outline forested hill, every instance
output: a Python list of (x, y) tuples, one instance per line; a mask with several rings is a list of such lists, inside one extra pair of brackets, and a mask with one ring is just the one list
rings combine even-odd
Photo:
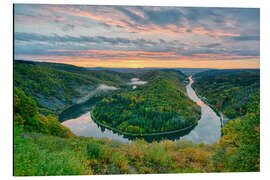
[[(173, 81), (175, 80), (177, 84), (178, 88), (180, 88), (185, 95), (186, 93), (186, 87), (187, 78), (186, 74), (182, 73), (180, 70), (172, 69), (162, 69), (158, 70), (151, 70), (146, 72), (139, 75), (139, 78), (144, 81), (149, 81), (148, 85), (145, 85), (149, 87), (151, 86), (153, 81), (157, 82), (162, 79), (166, 79), (168, 75), (168, 78)], [(174, 87), (173, 85), (172, 87)]]
[(67, 64), (56, 63), (40, 62), (35, 62), (35, 64), (42, 66), (50, 67), (53, 68), (66, 71), (68, 72), (88, 75), (98, 79), (106, 82), (107, 80), (107, 83), (116, 86), (118, 86), (124, 83), (126, 83), (122, 80), (127, 81), (134, 76), (132, 73), (123, 73), (111, 70), (104, 69), (100, 70), (90, 70), (86, 68)]
[[(57, 118), (52, 115), (46, 115), (40, 114), (34, 98), (26, 95), (23, 91), (14, 86), (14, 176), (33, 176), (66, 175), (113, 174), (121, 174), (134, 173), (138, 174), (153, 173), (183, 173), (206, 172), (243, 172), (260, 171), (260, 111), (259, 96), (254, 96), (251, 103), (248, 103), (248, 109), (246, 114), (240, 118), (232, 119), (223, 129), (224, 134), (218, 142), (208, 145), (203, 143), (195, 144), (185, 141), (172, 141), (164, 140), (160, 142), (147, 143), (146, 141), (137, 139), (128, 144), (124, 144), (120, 142), (109, 139), (98, 139), (90, 137), (78, 137), (72, 133), (69, 129), (60, 124)], [(119, 96), (126, 97), (130, 100), (129, 112), (136, 117), (137, 114), (131, 111), (139, 102), (140, 107), (143, 107), (142, 112), (150, 112), (157, 109), (162, 115), (166, 115), (166, 109), (161, 109), (157, 106), (150, 104), (149, 108), (145, 105), (153, 100), (158, 105), (161, 103), (167, 103), (165, 108), (170, 109), (174, 112), (182, 105), (186, 107), (190, 107), (192, 112), (196, 112), (197, 106), (193, 103), (187, 100), (181, 88), (185, 86), (179, 79), (181, 78), (178, 72), (147, 72), (151, 74), (145, 74), (145, 78), (148, 78), (148, 83), (128, 93), (123, 91)], [(30, 67), (25, 65), (19, 68), (28, 67), (27, 71), (21, 71), (18, 77), (22, 78), (26, 78), (29, 86), (28, 91), (32, 86), (33, 82), (36, 82), (36, 78), (26, 74), (35, 71), (37, 75), (44, 74), (39, 72), (41, 67)], [(122, 108), (120, 102), (112, 102), (112, 94), (111, 98), (107, 98), (104, 102), (109, 102), (113, 105), (110, 108), (116, 110), (121, 107), (124, 111), (118, 114), (120, 118), (124, 117), (126, 109)], [(184, 116), (192, 113), (187, 109), (179, 109), (185, 111)], [(49, 78), (49, 72), (53, 74), (57, 74), (54, 68), (46, 74)], [(70, 75), (77, 76), (69, 72), (70, 73), (62, 75)], [(179, 104), (173, 104), (174, 102), (180, 100)], [(152, 129), (158, 124), (153, 123)], [(127, 123), (130, 124), (135, 122), (133, 120)], [(112, 110), (110, 115), (115, 115)], [(154, 88), (150, 87), (153, 82)], [(159, 97), (156, 92), (161, 93)], [(65, 72), (61, 70), (59, 74)], [(155, 122), (159, 122), (157, 117)], [(166, 124), (165, 127), (171, 127)], [(110, 107), (105, 104), (106, 108)], [(168, 125), (172, 122), (168, 121)], [(162, 98), (164, 95), (166, 99)]]
[(52, 63), (31, 62), (27, 61), (14, 61), (14, 85), (25, 92), (27, 96), (33, 97), (37, 102), (37, 104), (41, 111), (46, 114), (55, 113), (60, 110), (69, 105), (76, 103), (86, 97), (90, 96), (92, 92), (96, 90), (98, 86), (102, 84), (113, 87), (104, 87), (108, 89), (113, 89), (117, 88), (122, 85), (125, 85), (128, 80), (133, 76), (130, 74), (111, 71), (105, 70), (100, 71), (88, 70), (84, 68), (78, 67), (71, 65)]
[(207, 102), (214, 106), (216, 111), (221, 111), (227, 116), (232, 119), (241, 116), (245, 115), (247, 111), (247, 104), (252, 101), (252, 97), (255, 95), (259, 95), (260, 81), (260, 70), (256, 69), (239, 69), (235, 70), (215, 70), (207, 71), (199, 73), (194, 76), (195, 82), (193, 86), (199, 95), (206, 97)]
[(166, 76), (166, 73), (170, 73), (168, 74), (175, 76), (173, 77), (177, 77), (180, 81), (183, 81), (186, 77), (187, 79), (187, 76), (179, 70), (171, 69), (162, 69), (158, 70), (150, 70), (144, 73), (140, 74), (140, 79), (148, 81), (154, 79), (164, 76)]
[(117, 129), (124, 132), (133, 133), (149, 133), (169, 131), (185, 128), (196, 124), (200, 117), (200, 110), (199, 106), (188, 98), (185, 91), (185, 84), (181, 81), (185, 79), (185, 77), (181, 72), (173, 70), (165, 70), (163, 71), (150, 71), (141, 76), (140, 78), (148, 81), (148, 83), (137, 88), (137, 89), (130, 91), (123, 91), (120, 93), (114, 93), (107, 98), (103, 99), (101, 102), (97, 103), (94, 109), (93, 114), (96, 120), (103, 124)]

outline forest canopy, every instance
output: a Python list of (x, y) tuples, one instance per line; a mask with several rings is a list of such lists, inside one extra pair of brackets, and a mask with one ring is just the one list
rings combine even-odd
[(200, 118), (200, 107), (186, 96), (185, 85), (181, 80), (186, 79), (180, 72), (174, 71), (151, 71), (144, 74), (141, 78), (148, 81), (148, 83), (137, 88), (131, 91), (125, 91), (114, 93), (97, 104), (92, 112), (92, 114), (95, 120), (100, 122), (105, 125), (115, 128), (123, 132), (126, 132), (139, 134), (170, 131), (181, 129), (196, 125), (197, 122)]
[[(60, 74), (70, 71), (80, 71), (74, 67), (46, 64), (44, 73), (41, 67), (30, 63), (31, 67), (26, 66), (26, 72), (21, 69), (18, 75), (15, 71), (14, 80), (18, 81), (14, 88), (14, 176), (67, 175), (110, 174), (126, 174), (165, 173), (220, 172), (243, 172), (260, 171), (260, 96), (258, 88), (258, 72), (242, 72), (236, 75), (234, 71), (205, 72), (213, 75), (204, 83), (202, 74), (195, 75), (196, 90), (200, 90), (208, 100), (223, 100), (217, 93), (228, 88), (238, 96), (247, 89), (253, 89), (254, 93), (248, 94), (248, 101), (243, 100), (247, 97), (240, 96), (239, 102), (245, 101), (245, 111), (238, 111), (230, 121), (222, 128), (223, 135), (218, 142), (210, 144), (197, 144), (187, 141), (174, 141), (165, 140), (149, 143), (144, 140), (133, 140), (129, 145), (110, 139), (101, 139), (89, 137), (78, 137), (60, 123), (57, 117), (52, 114), (45, 115), (40, 113), (40, 108), (34, 94), (28, 92), (35, 92), (32, 85), (39, 78), (34, 76), (45, 73), (46, 77), (54, 74), (57, 70), (53, 69), (52, 74), (46, 72), (47, 68), (68, 68)], [(104, 109), (94, 108), (97, 116), (105, 109), (111, 114), (100, 115), (114, 117), (124, 121), (115, 123), (115, 128), (121, 127), (128, 132), (154, 132), (173, 129), (177, 123), (173, 118), (166, 121), (162, 118), (174, 117), (176, 115), (184, 119), (190, 118), (188, 122), (196, 122), (200, 116), (200, 108), (186, 97), (184, 81), (186, 77), (181, 72), (172, 70), (152, 71), (142, 74), (138, 77), (148, 83), (133, 90), (120, 90), (106, 97), (97, 106), (104, 105)], [(230, 99), (236, 96), (228, 96), (229, 101), (223, 110), (234, 105)], [(218, 92), (207, 93), (209, 86), (215, 87)], [(149, 128), (145, 128), (148, 124), (147, 118), (152, 118)], [(29, 86), (23, 86), (23, 80), (30, 82)], [(142, 117), (143, 128), (137, 121)], [(113, 127), (113, 122), (102, 122)], [(159, 124), (165, 122), (164, 126), (160, 128)], [(133, 121), (125, 120), (126, 116)], [(237, 92), (233, 87), (239, 88)]]
[(37, 103), (40, 112), (44, 114), (56, 114), (68, 106), (72, 105), (76, 103), (78, 99), (86, 97), (92, 91), (96, 89), (100, 84), (104, 84), (109, 86), (118, 87), (125, 84), (130, 79), (131, 75), (127, 73), (123, 74), (123, 73), (106, 70), (99, 70), (97, 71), (71, 65), (55, 63), (38, 62), (24, 61), (20, 60), (16, 60), (14, 63), (14, 85), (24, 91), (26, 95), (34, 98)]
[(241, 116), (245, 115), (248, 109), (247, 105), (252, 102), (252, 98), (255, 94), (259, 94), (260, 88), (260, 74), (259, 70), (252, 69), (250, 70), (214, 70), (202, 72), (195, 75), (195, 81), (193, 86), (199, 95), (206, 101), (213, 106), (216, 111), (220, 111), (222, 112), (231, 119)]

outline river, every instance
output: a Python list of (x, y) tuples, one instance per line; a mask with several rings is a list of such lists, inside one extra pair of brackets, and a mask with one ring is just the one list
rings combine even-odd
[[(201, 108), (201, 118), (198, 122), (197, 126), (184, 131), (179, 133), (159, 136), (147, 137), (143, 137), (148, 141), (166, 139), (175, 140), (173, 141), (184, 140), (189, 140), (195, 143), (199, 143), (203, 142), (208, 144), (213, 142), (217, 142), (221, 135), (221, 124), (220, 119), (212, 109), (207, 105), (202, 102), (198, 97), (192, 87), (193, 80), (191, 76), (189, 78), (189, 83), (186, 87), (187, 94), (189, 98), (198, 104)], [(130, 137), (115, 133), (112, 131), (105, 128), (100, 127), (91, 119), (89, 111), (93, 104), (90, 104), (87, 111), (82, 112), (80, 108), (80, 113), (75, 117), (70, 115), (71, 119), (66, 115), (65, 119), (69, 119), (61, 123), (67, 127), (75, 134), (79, 136), (91, 137), (100, 138), (109, 138), (115, 140), (123, 142), (128, 143), (135, 137)], [(136, 81), (140, 81), (137, 78)], [(133, 83), (130, 84), (134, 85)]]
[(195, 143), (197, 143), (204, 142), (208, 144), (210, 143), (217, 142), (219, 139), (221, 135), (221, 123), (220, 118), (209, 106), (199, 99), (192, 87), (193, 82), (194, 82), (191, 76), (189, 78), (189, 83), (186, 87), (187, 93), (189, 98), (195, 102), (200, 106), (201, 106), (201, 118), (198, 122), (198, 125), (187, 135), (181, 138), (183, 140), (190, 140)]

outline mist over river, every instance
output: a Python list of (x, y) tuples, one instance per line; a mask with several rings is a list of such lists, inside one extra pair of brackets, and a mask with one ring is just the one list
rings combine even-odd
[[(216, 115), (216, 113), (207, 105), (202, 102), (198, 97), (192, 87), (194, 81), (190, 75), (189, 79), (189, 83), (186, 87), (187, 94), (190, 99), (198, 104), (201, 108), (201, 117), (199, 121), (197, 126), (184, 131), (179, 133), (163, 135), (162, 136), (142, 137), (146, 140), (149, 141), (155, 140), (168, 139), (176, 141), (181, 140), (189, 140), (195, 143), (199, 143), (203, 142), (208, 144), (213, 142), (217, 142), (221, 135), (221, 126), (220, 117)], [(93, 106), (93, 104), (89, 105), (86, 111), (82, 112), (78, 107), (78, 111), (80, 110), (80, 112), (77, 117), (72, 116), (69, 118), (67, 112), (65, 116), (67, 120), (62, 123), (65, 126), (69, 128), (75, 134), (79, 136), (91, 137), (100, 138), (108, 138), (126, 143), (129, 143), (135, 137), (130, 137), (115, 133), (111, 130), (98, 126), (92, 119), (89, 111)], [(132, 78), (130, 84), (130, 85), (139, 84), (141, 85), (147, 83), (146, 81), (141, 81), (137, 78)]]
[(147, 81), (142, 81), (138, 79), (140, 78), (132, 78), (129, 83), (126, 84), (133, 85), (142, 85), (147, 83)]

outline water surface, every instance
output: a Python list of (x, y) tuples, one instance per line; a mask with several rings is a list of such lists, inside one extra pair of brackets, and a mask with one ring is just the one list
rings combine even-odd
[(204, 142), (208, 144), (213, 142), (217, 142), (219, 139), (221, 135), (221, 124), (220, 117), (207, 105), (202, 102), (198, 97), (192, 87), (193, 81), (191, 75), (189, 78), (189, 83), (186, 87), (187, 93), (190, 99), (197, 103), (201, 108), (201, 118), (198, 122), (198, 125), (187, 135), (181, 138), (184, 140), (190, 140), (195, 143), (197, 143)]
[[(199, 121), (198, 120), (198, 125), (182, 132), (171, 134), (159, 136), (151, 136), (143, 137), (145, 140), (150, 142), (154, 140), (168, 139), (176, 141), (181, 140), (189, 140), (196, 143), (204, 142), (208, 144), (213, 142), (217, 142), (219, 140), (221, 133), (221, 127), (220, 118), (216, 114), (209, 106), (205, 104), (200, 100), (191, 86), (193, 82), (192, 77), (189, 77), (189, 83), (186, 87), (188, 97), (195, 102), (201, 107), (201, 117)], [(91, 119), (89, 111), (94, 104), (90, 103), (87, 109), (84, 104), (84, 112), (80, 107), (74, 108), (70, 111), (68, 109), (65, 115), (65, 119), (68, 119), (62, 123), (66, 127), (70, 128), (73, 133), (79, 136), (93, 137), (98, 138), (105, 138), (105, 137), (127, 143), (131, 141), (137, 137), (126, 136), (116, 133), (108, 129), (99, 126)], [(135, 78), (130, 81), (133, 82), (140, 82), (140, 79)], [(74, 113), (74, 111), (78, 112), (80, 113)], [(71, 112), (69, 117), (69, 112), (73, 111)], [(76, 117), (73, 115), (76, 114)]]
[(128, 139), (123, 137), (123, 135), (119, 135), (115, 133), (112, 132), (112, 131), (105, 128), (100, 127), (94, 122), (90, 116), (90, 112), (88, 112), (76, 118), (65, 121), (61, 124), (67, 127), (75, 134), (79, 136), (91, 137), (100, 138), (105, 138), (105, 137), (123, 142), (129, 142), (129, 140)]

